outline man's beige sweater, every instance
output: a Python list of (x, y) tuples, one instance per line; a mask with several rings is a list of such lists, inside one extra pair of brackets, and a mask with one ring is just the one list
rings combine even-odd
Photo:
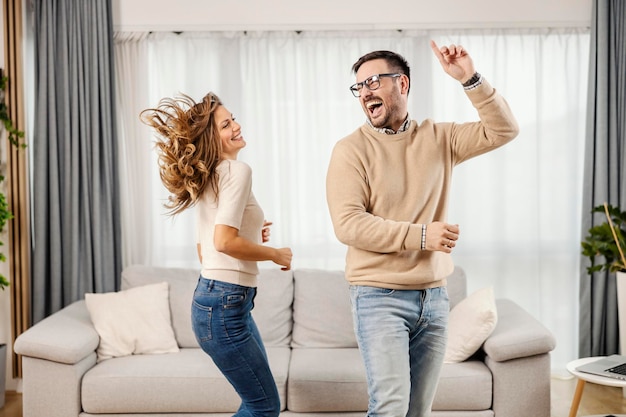
[(429, 224), (434, 221), (446, 222), (453, 167), (466, 160), (502, 146), (517, 136), (519, 128), (506, 100), (484, 79), (482, 85), (465, 92), (478, 112), (480, 121), (468, 123), (435, 123), (428, 119), (419, 124), (413, 120), (407, 131), (393, 135), (381, 134), (366, 124), (336, 143), (332, 153), (326, 180), (327, 200), (333, 225), (337, 238), (348, 247), (346, 258), (346, 277), (351, 284), (397, 289), (423, 289), (445, 285), (445, 277), (453, 271), (453, 262), (450, 255), (439, 251), (421, 250), (421, 224)]

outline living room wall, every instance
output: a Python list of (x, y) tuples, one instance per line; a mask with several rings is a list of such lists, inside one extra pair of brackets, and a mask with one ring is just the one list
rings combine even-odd
[(479, 27), (555, 27), (588, 26), (591, 18), (591, 0), (529, 0), (514, 3), (506, 1), (490, 0), (459, 1), (455, 0), (442, 0), (435, 2), (424, 0), (400, 0), (390, 3), (368, 0), (320, 0), (313, 2), (282, 0), (262, 1), (236, 0), (225, 2), (198, 0), (179, 0), (174, 8), (172, 3), (165, 0), (135, 0), (131, 1), (113, 0), (114, 25), (116, 30), (131, 31), (160, 30), (278, 30), (333, 29), (337, 30), (366, 29), (470, 28)]
[[(199, 0), (179, 0), (175, 4), (161, 0), (112, 0), (115, 30), (123, 31), (242, 30), (300, 30), (403, 29), (511, 27), (586, 27), (590, 25), (592, 0), (528, 0), (516, 4), (495, 0), (477, 0), (470, 2), (460, 2), (453, 0), (442, 0), (435, 2), (420, 0), (399, 0), (390, 5), (377, 1), (335, 0), (320, 0), (308, 3), (286, 0), (261, 1), (237, 0), (226, 2)], [(0, 291), (0, 342), (11, 342), (10, 307), (10, 291)], [(6, 389), (20, 391), (20, 381), (13, 379), (9, 371), (6, 383)], [(0, 45), (0, 67), (5, 67), (3, 41)], [(8, 264), (0, 262), (0, 268), (8, 277)], [(8, 352), (6, 358), (8, 371), (11, 366), (12, 355)], [(25, 11), (30, 0), (23, 0)], [(0, 27), (4, 28), (4, 21), (0, 18)], [(5, 35), (2, 29), (0, 37)]]

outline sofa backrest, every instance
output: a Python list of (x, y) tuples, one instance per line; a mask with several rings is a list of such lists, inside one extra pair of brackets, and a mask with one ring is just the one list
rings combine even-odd
[[(293, 329), (291, 346), (295, 348), (344, 348), (357, 347), (349, 298), (349, 284), (346, 279), (343, 271), (331, 271), (315, 269), (294, 269)], [(451, 308), (467, 296), (467, 285), (465, 271), (457, 266), (447, 280), (447, 287)]]
[(169, 283), (169, 299), (172, 325), (179, 347), (199, 347), (192, 330), (190, 313), (192, 296), (199, 276), (199, 271), (195, 269), (158, 267), (154, 266), (134, 265), (125, 268), (122, 272), (121, 277), (121, 289), (124, 290), (134, 287), (162, 282), (165, 281)]
[(342, 348), (357, 347), (353, 324), (349, 294), (349, 286), (343, 271), (333, 271), (314, 269), (295, 269), (294, 274), (294, 290), (292, 347), (313, 348)]
[[(152, 284), (165, 281), (169, 283), (171, 320), (176, 339), (180, 348), (199, 346), (192, 329), (191, 320), (191, 304), (194, 292), (199, 276), (199, 270), (191, 268), (173, 268), (137, 265), (126, 267), (122, 272), (121, 290), (138, 286)], [(292, 271), (282, 271), (278, 269), (261, 270), (258, 281), (258, 290), (254, 303), (253, 316), (263, 339), (267, 346), (290, 346), (292, 327), (293, 279)]]
[[(357, 346), (352, 323), (351, 308), (349, 298), (349, 285), (344, 276), (344, 272), (318, 269), (298, 269), (291, 271), (282, 271), (276, 267), (271, 269), (260, 269), (257, 295), (254, 302), (253, 316), (266, 346), (318, 347), (341, 348)], [(191, 268), (173, 268), (137, 265), (125, 267), (122, 273), (121, 290), (165, 281), (169, 283), (171, 319), (176, 339), (180, 347), (198, 347), (191, 325), (190, 306), (199, 275), (199, 270)], [(467, 286), (465, 272), (457, 266), (454, 271), (448, 278), (448, 290), (451, 308), (466, 296)]]
[(282, 271), (277, 268), (273, 269), (260, 269), (258, 280), (257, 294), (254, 303), (254, 307), (252, 311), (252, 315), (256, 323), (262, 338), (266, 346), (290, 346), (293, 324), (292, 309), (294, 290), (293, 271)]
[(447, 289), (449, 297), (450, 305), (450, 310), (455, 306), (463, 299), (467, 296), (467, 278), (464, 270), (460, 266), (455, 266), (454, 270), (447, 278)]

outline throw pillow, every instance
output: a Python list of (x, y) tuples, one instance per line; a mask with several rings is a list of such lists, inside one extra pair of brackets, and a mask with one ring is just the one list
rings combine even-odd
[(451, 311), (449, 316), (448, 333), (448, 341), (444, 361), (446, 363), (450, 363), (461, 362), (467, 359), (475, 353), (494, 330), (497, 323), (497, 311), (492, 287), (487, 287), (479, 290), (473, 293), (458, 303)]
[(120, 292), (101, 293), (85, 293), (85, 302), (95, 328), (100, 337), (100, 341), (97, 351), (98, 361), (110, 358), (135, 354), (179, 352), (171, 322), (169, 302), (169, 286), (166, 282), (131, 288)]

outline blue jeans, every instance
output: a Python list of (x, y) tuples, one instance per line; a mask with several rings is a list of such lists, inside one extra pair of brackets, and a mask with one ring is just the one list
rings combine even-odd
[(363, 286), (350, 286), (350, 294), (355, 331), (360, 351), (365, 365), (369, 393), (368, 417), (428, 417), (430, 413), (446, 349), (449, 308), (448, 290), (444, 287), (421, 290), (395, 290)]
[(243, 401), (235, 416), (258, 416), (277, 417), (280, 411), (280, 400), (277, 388), (269, 366), (267, 355), (257, 327), (251, 315), (257, 289), (200, 277), (194, 293), (192, 307), (192, 322), (194, 333), (201, 347), (213, 360), (216, 365), (235, 389)]

